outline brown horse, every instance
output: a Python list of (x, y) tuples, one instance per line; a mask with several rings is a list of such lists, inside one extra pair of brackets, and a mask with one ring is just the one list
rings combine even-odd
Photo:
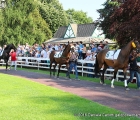
[(59, 67), (58, 71), (57, 78), (59, 78), (60, 69), (61, 65), (65, 64), (67, 69), (68, 67), (68, 66), (70, 55), (71, 46), (68, 41), (68, 45), (66, 45), (61, 56), (62, 57), (57, 57), (59, 58), (55, 57), (56, 52), (54, 51), (53, 50), (50, 54), (50, 78), (52, 75), (52, 69), (51, 69), (53, 62), (54, 64), (53, 68), (54, 66), (53, 72), (54, 77), (55, 75), (55, 69), (57, 64), (59, 64), (58, 69)]
[(95, 68), (95, 74), (100, 73), (100, 71), (100, 70), (102, 67), (103, 65), (104, 67), (102, 73), (102, 75), (100, 74), (101, 78), (101, 81), (100, 81), (103, 85), (104, 83), (104, 74), (107, 68), (110, 67), (114, 68), (114, 76), (111, 82), (111, 87), (114, 88), (114, 81), (116, 78), (116, 76), (118, 69), (122, 69), (124, 74), (124, 84), (126, 88), (127, 86), (126, 74), (129, 62), (129, 56), (132, 50), (138, 48), (139, 43), (137, 42), (139, 41), (135, 41), (133, 40), (129, 42), (126, 46), (121, 49), (119, 53), (117, 58), (115, 59), (106, 59), (109, 53), (109, 50), (106, 49), (99, 52), (96, 57), (96, 61), (94, 66)]

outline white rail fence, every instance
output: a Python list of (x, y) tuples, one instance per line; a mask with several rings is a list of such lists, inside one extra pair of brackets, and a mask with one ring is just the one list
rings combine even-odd
[[(17, 63), (18, 67), (30, 67), (34, 68), (32, 67), (39, 69), (37, 70), (42, 69), (48, 69), (49, 71), (49, 64), (50, 66), (49, 59), (43, 58), (27, 57), (18, 57)], [(87, 63), (92, 63), (94, 66), (95, 61), (77, 60), (79, 61), (77, 61), (78, 63), (77, 67), (78, 69), (78, 73), (81, 73), (82, 76), (89, 74), (94, 74), (94, 72), (90, 72), (86, 69), (93, 69), (94, 71), (94, 67), (89, 67), (88, 68)], [(114, 69), (108, 69), (106, 70), (110, 72), (106, 72), (105, 74), (105, 77), (113, 77), (113, 73)], [(122, 73), (121, 75), (119, 74), (123, 72), (122, 70), (118, 70), (116, 77), (116, 80), (119, 80), (119, 78), (123, 78), (123, 77)], [(67, 71), (67, 68), (66, 70), (65, 65), (62, 65), (61, 70), (66, 71)], [(1, 65), (5, 65), (4, 61), (2, 59), (0, 63)], [(129, 70), (127, 71), (128, 75), (127, 73), (127, 78), (129, 78)], [(11, 61), (9, 59), (9, 65)], [(58, 69), (58, 67), (55, 68)], [(43, 62), (44, 61), (46, 62)], [(74, 70), (73, 71), (74, 73)]]

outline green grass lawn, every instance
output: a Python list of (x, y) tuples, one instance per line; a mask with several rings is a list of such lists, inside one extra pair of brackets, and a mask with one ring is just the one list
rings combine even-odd
[(95, 102), (90, 101), (72, 94), (47, 86), (43, 85), (39, 83), (27, 80), (27, 79), (5, 74), (0, 74), (0, 120), (88, 120), (118, 120), (116, 119), (125, 120), (135, 120), (140, 118), (124, 116), (122, 115), (127, 115), (119, 111), (99, 104)]

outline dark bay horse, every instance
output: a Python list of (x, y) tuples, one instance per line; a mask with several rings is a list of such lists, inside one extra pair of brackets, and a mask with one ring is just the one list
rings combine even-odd
[(16, 51), (16, 46), (15, 48), (14, 44), (11, 44), (7, 45), (4, 49), (3, 54), (2, 52), (2, 56), (0, 56), (0, 60), (3, 59), (6, 64), (6, 69), (7, 71), (9, 57), (11, 56), (9, 54), (12, 48), (13, 49)]
[(96, 57), (96, 61), (94, 66), (95, 68), (95, 74), (100, 73), (100, 68), (101, 69), (104, 66), (102, 73), (102, 75), (100, 74), (101, 78), (101, 81), (100, 81), (103, 85), (104, 83), (104, 74), (106, 70), (108, 67), (112, 67), (114, 70), (114, 76), (111, 82), (111, 87), (114, 88), (114, 81), (116, 78), (116, 76), (118, 69), (122, 69), (124, 74), (124, 84), (126, 88), (127, 86), (126, 74), (129, 62), (129, 56), (131, 52), (133, 49), (137, 49), (139, 44), (138, 41), (135, 41), (133, 40), (129, 42), (126, 46), (119, 50), (121, 51), (119, 53), (117, 59), (111, 59), (113, 60), (107, 59), (106, 60), (107, 53), (110, 51), (106, 49), (99, 52)]
[(65, 64), (67, 69), (68, 67), (70, 55), (71, 46), (68, 42), (68, 45), (66, 45), (61, 56), (62, 57), (57, 57), (59, 58), (55, 57), (56, 52), (54, 51), (53, 50), (50, 54), (50, 78), (52, 75), (52, 69), (51, 69), (53, 62), (54, 64), (54, 65), (53, 68), (54, 66), (53, 73), (54, 77), (55, 75), (55, 70), (57, 63), (59, 65), (58, 68), (59, 68), (58, 71), (57, 78), (59, 78), (60, 69), (61, 65)]

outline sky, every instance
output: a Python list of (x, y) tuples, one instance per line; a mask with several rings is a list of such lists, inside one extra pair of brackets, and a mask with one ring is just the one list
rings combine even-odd
[(92, 18), (94, 20), (98, 20), (96, 19), (100, 16), (99, 15), (97, 11), (97, 9), (103, 8), (102, 4), (107, 0), (59, 0), (59, 1), (63, 6), (64, 10), (72, 9), (72, 8), (79, 11), (83, 10), (82, 11), (87, 13), (87, 16)]

